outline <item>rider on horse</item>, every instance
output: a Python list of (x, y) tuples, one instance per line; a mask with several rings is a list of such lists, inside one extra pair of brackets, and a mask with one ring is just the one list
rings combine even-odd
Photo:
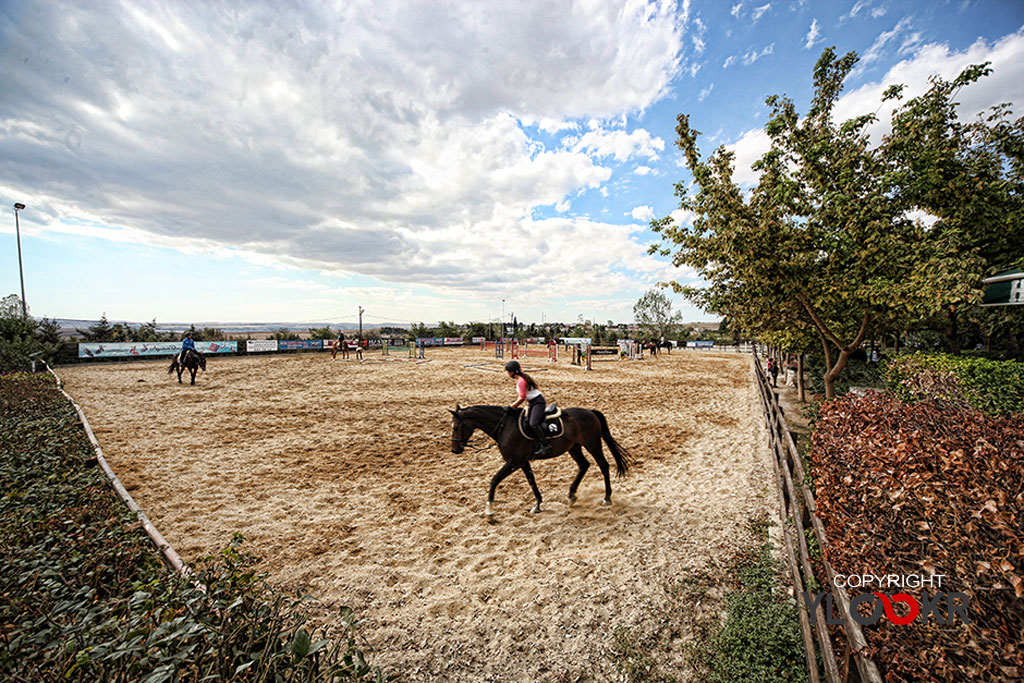
[(190, 352), (200, 355), (198, 351), (196, 350), (192, 332), (188, 330), (185, 334), (182, 344), (182, 349), (179, 357), (182, 364), (187, 358), (187, 354)]
[(505, 365), (505, 369), (510, 378), (516, 379), (518, 398), (508, 409), (514, 410), (527, 400), (529, 407), (529, 425), (535, 434), (537, 441), (536, 455), (541, 456), (546, 454), (552, 449), (547, 440), (547, 433), (543, 426), (546, 401), (532, 378), (523, 372), (518, 361), (512, 360)]

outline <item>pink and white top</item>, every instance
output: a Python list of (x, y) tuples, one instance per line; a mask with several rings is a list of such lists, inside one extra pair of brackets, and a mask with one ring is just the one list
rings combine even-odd
[(516, 382), (518, 397), (521, 399), (531, 400), (541, 395), (541, 392), (535, 387), (528, 390), (527, 380), (521, 376), (516, 377)]

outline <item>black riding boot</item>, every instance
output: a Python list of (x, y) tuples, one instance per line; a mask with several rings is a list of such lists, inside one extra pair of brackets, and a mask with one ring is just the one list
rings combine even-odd
[(547, 432), (543, 424), (532, 427), (537, 440), (537, 444), (534, 455), (541, 456), (546, 454), (552, 449), (547, 438)]

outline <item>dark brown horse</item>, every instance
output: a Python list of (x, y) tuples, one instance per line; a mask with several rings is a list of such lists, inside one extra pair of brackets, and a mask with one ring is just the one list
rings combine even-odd
[(168, 370), (168, 375), (177, 370), (178, 382), (182, 383), (182, 375), (185, 369), (188, 369), (191, 375), (191, 380), (190, 384), (194, 385), (197, 372), (198, 369), (206, 370), (206, 364), (205, 357), (201, 354), (192, 350), (188, 350), (184, 352), (184, 359), (181, 359), (182, 354), (180, 353), (174, 356)]
[(490, 518), (496, 489), (500, 482), (517, 469), (521, 469), (531, 487), (536, 501), (532, 513), (539, 513), (542, 499), (530, 465), (530, 460), (552, 458), (568, 452), (578, 465), (578, 473), (569, 488), (570, 506), (575, 502), (577, 489), (590, 464), (583, 454), (583, 447), (592, 455), (602, 472), (605, 485), (604, 505), (611, 505), (611, 487), (608, 462), (602, 451), (602, 439), (606, 442), (616, 462), (618, 477), (626, 475), (631, 464), (631, 455), (612, 438), (605, 417), (599, 411), (580, 408), (570, 408), (563, 411), (561, 417), (564, 429), (561, 435), (548, 440), (552, 450), (539, 457), (534, 455), (536, 441), (523, 435), (517, 423), (519, 411), (513, 411), (502, 406), (478, 405), (453, 410), (451, 449), (453, 453), (462, 453), (477, 428), (494, 439), (505, 462), (504, 466), (494, 475), (490, 484), (485, 514)]

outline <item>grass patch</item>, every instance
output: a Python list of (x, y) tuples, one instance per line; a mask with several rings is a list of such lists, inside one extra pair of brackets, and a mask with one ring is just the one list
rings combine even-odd
[(764, 521), (751, 523), (757, 542), (752, 548), (738, 552), (731, 562), (729, 574), (732, 580), (723, 597), (724, 617), (719, 621), (704, 625), (703, 637), (693, 646), (692, 653), (698, 680), (714, 683), (767, 682), (800, 682), (808, 680), (806, 663), (796, 606), (787, 592), (782, 589), (782, 568), (772, 555)]

